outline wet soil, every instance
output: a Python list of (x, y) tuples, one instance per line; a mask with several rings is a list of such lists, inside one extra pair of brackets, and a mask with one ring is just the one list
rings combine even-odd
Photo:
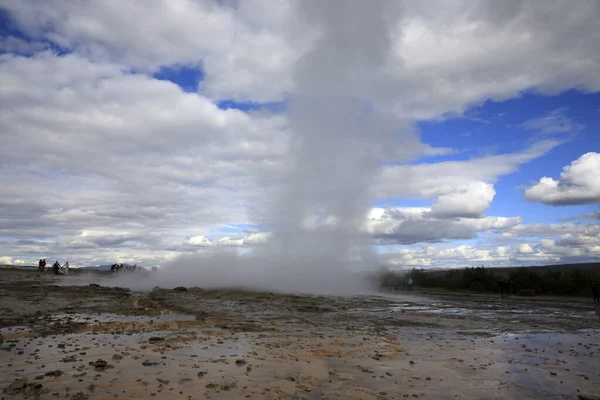
[(496, 296), (458, 296), (391, 293), (352, 297), (305, 296), (194, 288), (156, 289), (150, 292), (133, 292), (123, 288), (82, 285), (76, 278), (44, 276), (16, 271), (0, 272), (0, 386), (3, 399), (113, 399), (117, 398), (198, 399), (417, 399), (569, 399), (600, 394), (600, 316), (592, 303), (575, 299), (500, 298)]

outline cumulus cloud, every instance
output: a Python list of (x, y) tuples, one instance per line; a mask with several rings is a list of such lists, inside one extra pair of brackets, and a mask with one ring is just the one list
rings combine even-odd
[(572, 162), (570, 166), (564, 167), (559, 179), (554, 179), (550, 177), (542, 177), (538, 183), (525, 190), (525, 199), (544, 203), (552, 205), (563, 205), (592, 204), (600, 202), (600, 159), (600, 153), (589, 152)]
[(211, 240), (205, 236), (195, 236), (188, 239), (186, 239), (185, 243), (193, 246), (212, 246), (213, 244)]
[(495, 195), (495, 191), (493, 185), (482, 182), (474, 182), (465, 187), (458, 188), (455, 192), (441, 195), (431, 209), (433, 216), (440, 218), (453, 218), (458, 217), (475, 218), (483, 216), (490, 205)]
[(515, 244), (501, 245), (492, 241), (484, 246), (476, 245), (463, 245), (455, 246), (444, 244), (437, 244), (406, 246), (402, 248), (385, 251), (381, 254), (381, 258), (386, 265), (396, 269), (404, 269), (416, 267), (445, 268), (460, 268), (478, 265), (484, 265), (489, 267), (500, 266), (559, 264), (590, 262), (595, 262), (600, 254), (600, 239), (596, 226), (591, 232), (575, 234), (567, 234), (557, 239), (542, 239), (536, 242), (519, 243), (519, 239), (515, 238)]
[(446, 216), (439, 218), (434, 214), (430, 208), (404, 208), (392, 207), (390, 208), (376, 208), (371, 210), (363, 229), (377, 244), (383, 245), (427, 243), (432, 243), (456, 240), (474, 239), (479, 232), (493, 231), (498, 232), (514, 227), (522, 222), (522, 217), (495, 217), (471, 218), (457, 217), (449, 220)]

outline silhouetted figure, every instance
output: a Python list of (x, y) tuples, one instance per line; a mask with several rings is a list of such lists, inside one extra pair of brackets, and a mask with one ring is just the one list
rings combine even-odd
[(504, 297), (505, 293), (506, 286), (506, 282), (504, 278), (501, 278), (498, 284), (499, 289), (501, 297)]
[(510, 282), (510, 291), (514, 296), (518, 296), (517, 295), (518, 290), (516, 282), (513, 280), (511, 281)]
[(38, 271), (42, 274), (44, 273), (46, 265), (46, 260), (44, 259), (40, 259), (38, 265)]
[(596, 304), (600, 303), (600, 286), (597, 282), (593, 282), (595, 283), (592, 283), (591, 288), (594, 301)]
[(60, 275), (60, 273), (59, 271), (61, 266), (57, 260), (53, 265), (52, 268), (54, 275)]

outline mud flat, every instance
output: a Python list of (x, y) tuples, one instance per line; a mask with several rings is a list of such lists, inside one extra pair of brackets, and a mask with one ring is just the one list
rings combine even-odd
[(561, 399), (593, 398), (600, 393), (600, 318), (593, 304), (581, 300), (501, 299), (496, 296), (444, 296), (388, 293), (374, 296), (344, 297), (303, 296), (192, 288), (156, 289), (150, 292), (134, 292), (118, 287), (79, 285), (76, 278), (43, 276), (17, 271), (0, 272), (0, 386), (3, 399), (113, 399), (118, 398), (197, 399)]

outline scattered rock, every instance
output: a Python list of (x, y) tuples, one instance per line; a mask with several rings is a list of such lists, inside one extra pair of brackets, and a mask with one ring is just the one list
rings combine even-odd
[(64, 374), (63, 372), (59, 370), (54, 370), (56, 371), (50, 371), (45, 373), (45, 376), (59, 377), (63, 375)]
[(161, 342), (165, 340), (163, 337), (162, 337), (154, 336), (156, 337), (151, 337), (147, 340), (151, 343)]
[(204, 386), (209, 389), (217, 388), (219, 385), (215, 383), (209, 383)]
[(247, 361), (242, 359), (237, 359), (235, 363), (239, 366), (243, 366), (243, 365), (247, 364)]
[(101, 359), (99, 359), (93, 363), (94, 368), (98, 370), (102, 370), (108, 367), (108, 363), (105, 361)]
[(197, 376), (200, 378), (203, 378), (205, 375), (206, 377), (207, 371), (200, 371), (202, 372), (198, 372)]
[(578, 397), (581, 400), (600, 400), (600, 396), (596, 395), (586, 394), (579, 394)]
[(149, 360), (145, 360), (142, 364), (144, 366), (152, 366), (159, 365), (159, 363), (157, 362), (153, 362)]
[(69, 398), (72, 400), (87, 400), (90, 398), (89, 395), (82, 392), (78, 392), (76, 393)]
[(112, 357), (113, 360), (122, 360), (123, 358), (123, 356), (119, 354), (114, 354)]
[(77, 357), (75, 355), (71, 355), (71, 356), (64, 357), (61, 361), (66, 363), (69, 362), (77, 362)]
[(9, 385), (5, 390), (6, 391), (10, 393), (17, 393), (25, 389), (27, 385), (27, 383), (26, 379), (17, 379)]

